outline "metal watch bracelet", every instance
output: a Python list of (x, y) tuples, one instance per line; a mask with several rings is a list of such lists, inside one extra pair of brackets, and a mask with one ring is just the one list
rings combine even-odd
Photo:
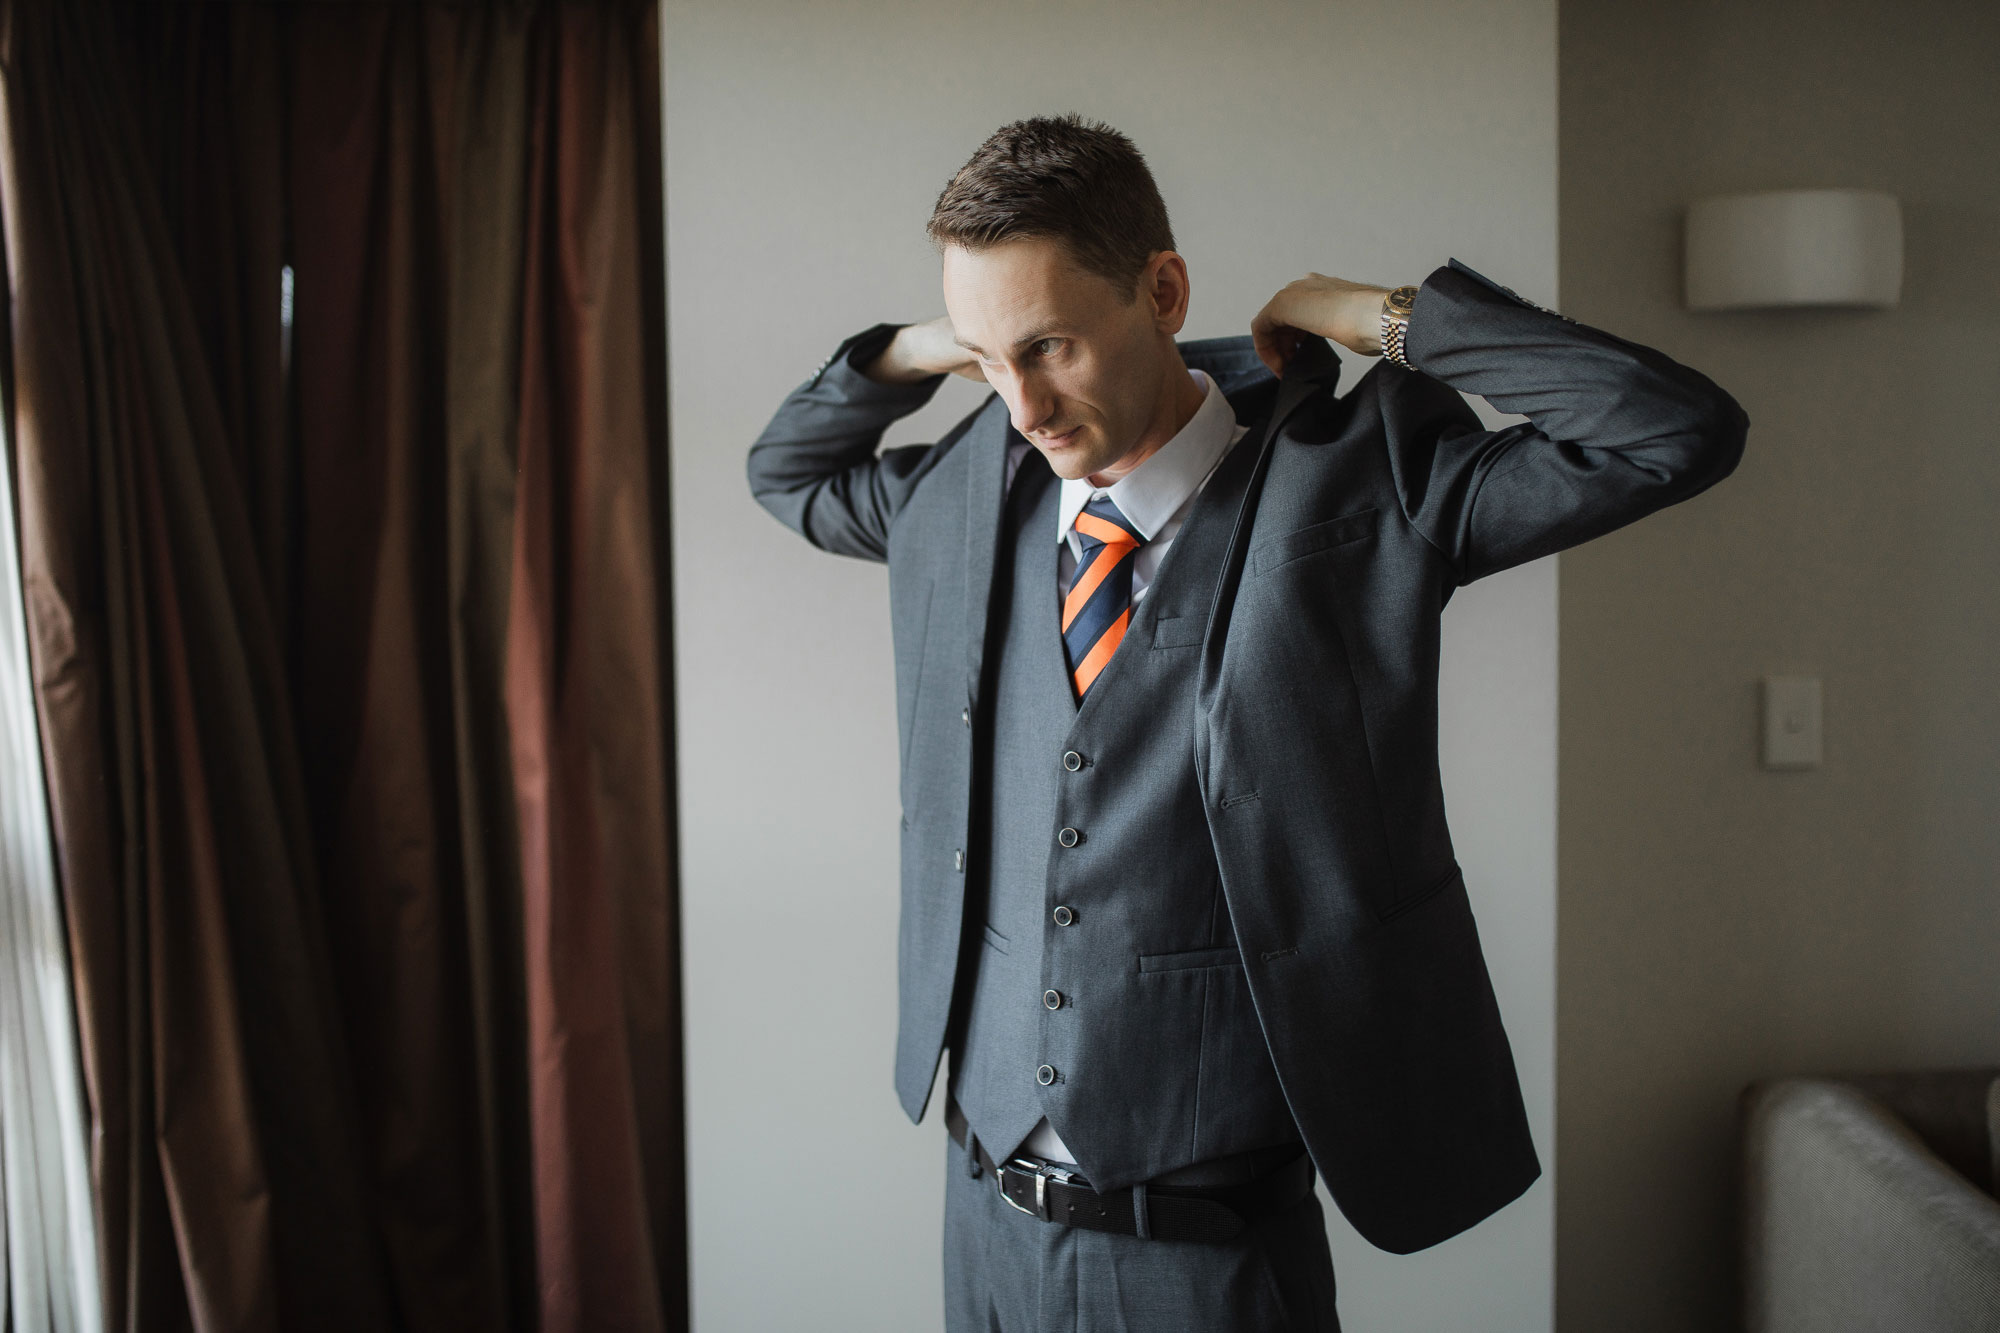
[(1381, 330), (1382, 357), (1403, 368), (1414, 370), (1406, 355), (1405, 340), (1408, 324), (1407, 318), (1393, 316), (1385, 304), (1380, 316)]

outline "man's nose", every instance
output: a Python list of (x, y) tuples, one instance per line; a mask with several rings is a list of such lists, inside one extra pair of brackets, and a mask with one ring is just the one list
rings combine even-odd
[(1050, 422), (1055, 408), (1054, 395), (1031, 378), (1023, 377), (1016, 382), (1010, 406), (1015, 429), (1023, 435), (1030, 435)]

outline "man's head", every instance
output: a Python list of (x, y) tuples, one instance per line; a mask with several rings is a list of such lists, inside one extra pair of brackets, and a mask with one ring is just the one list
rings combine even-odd
[(1189, 291), (1185, 263), (1177, 253), (1164, 204), (1146, 164), (1130, 140), (1110, 127), (1069, 116), (1018, 121), (995, 132), (954, 176), (937, 201), (927, 232), (943, 256), (944, 299), (958, 341), (976, 354), (989, 382), (1005, 401), (1016, 429), (1036, 445), (1059, 476), (1115, 481), (1178, 431), (1201, 401), (1173, 341), (1185, 321)]

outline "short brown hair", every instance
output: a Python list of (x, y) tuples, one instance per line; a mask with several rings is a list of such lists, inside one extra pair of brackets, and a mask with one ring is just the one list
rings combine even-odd
[(1072, 114), (1010, 122), (990, 136), (953, 176), (937, 200), (926, 231), (939, 252), (954, 244), (976, 251), (1021, 237), (1051, 237), (1063, 242), (1078, 267), (1109, 280), (1128, 304), (1134, 298), (1137, 277), (1155, 253), (1175, 248), (1166, 208), (1144, 159), (1130, 139), (1109, 126)]

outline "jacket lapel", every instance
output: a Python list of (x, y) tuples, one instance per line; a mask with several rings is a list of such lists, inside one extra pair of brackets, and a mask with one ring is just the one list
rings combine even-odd
[[(1198, 676), (1196, 706), (1198, 719), (1209, 713), (1217, 689), (1223, 646), (1254, 525), (1254, 517), (1273, 446), (1292, 412), (1316, 391), (1331, 392), (1339, 377), (1339, 358), (1324, 338), (1309, 335), (1302, 341), (1285, 366), (1269, 415), (1261, 426), (1257, 458), (1237, 512), (1211, 606)], [(1205, 735), (1197, 728), (1198, 765), (1205, 770)]]
[(976, 694), (981, 678), (984, 645), (994, 584), (995, 558), (1004, 507), (1007, 453), (1017, 437), (1003, 408), (977, 424), (961, 446), (971, 451), (967, 477), (964, 614), (968, 677), (966, 691), (968, 699)]

